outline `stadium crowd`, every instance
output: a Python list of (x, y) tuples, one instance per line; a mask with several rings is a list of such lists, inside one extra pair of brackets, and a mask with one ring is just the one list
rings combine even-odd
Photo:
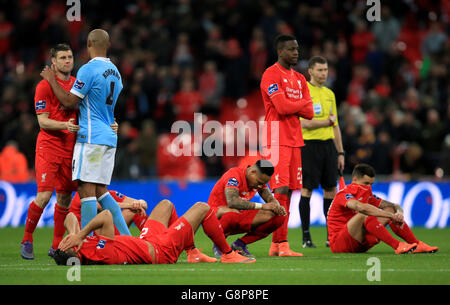
[[(367, 8), (366, 1), (327, 1), (313, 0), (297, 2), (286, 1), (214, 0), (141, 1), (135, 0), (120, 0), (111, 5), (108, 1), (94, 0), (81, 2), (81, 21), (68, 22), (66, 16), (67, 7), (64, 1), (35, 1), (25, 0), (10, 2), (0, 1), (0, 151), (0, 180), (21, 181), (33, 180), (35, 146), (38, 126), (33, 105), (35, 85), (41, 80), (39, 72), (49, 61), (49, 48), (60, 42), (70, 43), (75, 59), (74, 73), (87, 59), (85, 44), (87, 34), (92, 28), (101, 27), (110, 33), (112, 43), (110, 57), (122, 74), (124, 89), (118, 101), (115, 115), (120, 127), (114, 179), (180, 178), (194, 180), (220, 176), (224, 170), (236, 165), (241, 158), (200, 155), (175, 157), (169, 144), (175, 135), (170, 133), (173, 122), (183, 120), (194, 123), (194, 112), (202, 112), (201, 121), (259, 121), (265, 116), (259, 89), (260, 78), (266, 67), (277, 61), (272, 43), (275, 36), (281, 33), (296, 35), (300, 46), (300, 60), (297, 67), (308, 80), (307, 63), (310, 56), (321, 55), (328, 59), (329, 73), (327, 86), (335, 92), (346, 157), (346, 174), (360, 162), (371, 164), (380, 176), (389, 175), (395, 179), (418, 179), (425, 174), (443, 178), (450, 176), (450, 25), (450, 3), (444, 0), (393, 1), (381, 7), (381, 21), (369, 22), (366, 16)], [(21, 167), (20, 177), (7, 177), (9, 173)]]

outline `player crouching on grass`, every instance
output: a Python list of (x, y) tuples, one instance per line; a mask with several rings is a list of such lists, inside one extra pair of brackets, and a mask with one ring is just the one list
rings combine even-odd
[[(383, 241), (394, 249), (396, 254), (409, 253), (433, 253), (438, 251), (438, 247), (432, 247), (417, 239), (414, 235), (409, 227), (404, 221), (402, 208), (398, 205), (382, 199), (373, 194), (371, 187), (375, 179), (375, 171), (370, 165), (364, 164), (360, 164), (354, 167), (352, 175), (352, 183), (338, 192), (332, 203), (327, 216), (327, 224), (330, 242), (330, 248), (333, 253), (358, 253), (367, 251), (381, 241)], [(388, 223), (394, 233), (407, 242), (402, 242), (394, 238), (385, 227)]]
[[(207, 236), (216, 244), (220, 245), (224, 253), (221, 258), (221, 263), (254, 263), (254, 259), (245, 257), (232, 250), (225, 238), (219, 223), (212, 210), (206, 203), (198, 202), (191, 207), (180, 219), (176, 214), (174, 206), (169, 200), (163, 200), (153, 209), (144, 226), (139, 237), (124, 235), (115, 235), (113, 219), (110, 210), (105, 210), (96, 216), (81, 230), (76, 216), (72, 213), (67, 214), (65, 225), (69, 233), (61, 242), (53, 258), (58, 265), (66, 265), (69, 257), (78, 257), (82, 264), (165, 264), (176, 263), (182, 251), (192, 249), (194, 245), (194, 234), (201, 224)], [(87, 236), (92, 231), (96, 231), (93, 236)]]

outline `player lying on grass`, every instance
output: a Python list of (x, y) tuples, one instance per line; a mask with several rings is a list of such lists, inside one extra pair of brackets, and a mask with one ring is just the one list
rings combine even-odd
[[(404, 221), (402, 208), (398, 205), (382, 199), (373, 194), (371, 187), (375, 179), (375, 171), (370, 165), (364, 164), (359, 164), (354, 169), (352, 175), (352, 183), (339, 191), (333, 201), (329, 210), (327, 217), (327, 224), (329, 235), (331, 252), (336, 253), (351, 253), (366, 252), (381, 241), (383, 241), (394, 249), (396, 254), (407, 253), (430, 253), (438, 251), (438, 247), (432, 247), (417, 239), (412, 232), (408, 225)], [(394, 233), (407, 242), (402, 242), (394, 238), (385, 227), (388, 223)]]
[[(53, 258), (58, 265), (66, 265), (69, 257), (78, 257), (82, 264), (159, 264), (176, 263), (181, 252), (187, 249), (192, 249), (194, 244), (194, 233), (201, 224), (206, 234), (216, 244), (221, 245), (223, 253), (221, 263), (254, 263), (254, 259), (245, 257), (232, 250), (226, 241), (219, 223), (212, 210), (207, 204), (198, 201), (182, 216), (178, 219), (173, 205), (169, 200), (163, 200), (153, 209), (144, 226), (139, 237), (124, 235), (115, 235), (112, 216), (110, 210), (104, 210), (95, 217), (81, 230), (76, 216), (72, 213), (67, 214), (65, 225), (69, 233), (61, 242)], [(95, 231), (95, 235), (89, 237), (88, 234)]]
[[(247, 245), (257, 241), (269, 235), (282, 225), (287, 215), (286, 211), (272, 195), (267, 185), (274, 172), (274, 167), (270, 161), (261, 159), (251, 166), (234, 167), (227, 171), (214, 186), (209, 198), (208, 203), (215, 212), (221, 223), (225, 236), (243, 233), (247, 233), (246, 235), (236, 240), (232, 245), (233, 250), (237, 250), (249, 257), (254, 257), (247, 249)], [(248, 201), (255, 196), (257, 191), (261, 197), (266, 203), (262, 204)], [(220, 257), (222, 253), (217, 245), (214, 245), (213, 250), (216, 257)]]
[[(116, 201), (121, 209), (123, 217), (128, 227), (134, 222), (137, 228), (141, 231), (148, 217), (145, 211), (147, 210), (147, 202), (142, 199), (135, 199), (110, 189), (109, 192)], [(198, 249), (194, 247), (194, 248), (186, 250), (188, 262), (190, 263), (211, 262), (216, 262), (217, 259), (206, 255)], [(70, 205), (70, 211), (77, 217), (78, 223), (81, 223), (81, 202), (78, 193), (76, 193)], [(99, 202), (97, 205), (97, 213), (99, 213), (103, 210)], [(115, 235), (120, 235), (120, 232), (114, 224)], [(176, 214), (175, 208), (173, 209), (174, 216)]]

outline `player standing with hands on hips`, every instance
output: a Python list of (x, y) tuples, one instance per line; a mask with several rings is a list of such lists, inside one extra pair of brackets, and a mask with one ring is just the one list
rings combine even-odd
[[(265, 70), (262, 77), (260, 87), (265, 109), (265, 132), (262, 140), (263, 152), (264, 157), (270, 160), (274, 166), (274, 173), (269, 183), (270, 187), (274, 194), (274, 198), (283, 206), (288, 214), (283, 224), (273, 232), (272, 242), (269, 252), (269, 256), (302, 256), (302, 254), (292, 251), (287, 240), (290, 199), (293, 190), (301, 189), (302, 183), (301, 147), (304, 145), (299, 117), (313, 119), (313, 107), (306, 80), (304, 76), (293, 69), (299, 59), (299, 46), (296, 38), (290, 35), (280, 35), (275, 38), (275, 47), (278, 57), (277, 62)], [(272, 130), (274, 125), (278, 125), (278, 130)]]
[[(313, 190), (318, 188), (320, 183), (323, 189), (323, 211), (326, 219), (330, 205), (337, 192), (336, 187), (338, 170), (343, 171), (345, 163), (344, 153), (341, 134), (338, 123), (336, 101), (334, 93), (324, 85), (328, 76), (328, 64), (326, 59), (320, 56), (314, 56), (309, 61), (309, 67), (308, 71), (311, 77), (308, 83), (309, 91), (313, 100), (314, 118), (310, 120), (301, 118), (302, 132), (305, 143), (305, 147), (302, 150), (303, 178), (303, 188), (301, 192), (301, 197), (299, 205), (303, 237), (303, 248), (315, 248), (309, 231), (310, 221), (310, 201)], [(329, 245), (328, 238), (326, 244)]]
[(88, 54), (91, 60), (79, 69), (76, 80), (70, 92), (64, 91), (55, 80), (54, 71), (47, 66), (40, 75), (49, 82), (53, 91), (62, 104), (67, 107), (72, 107), (79, 103), (80, 114), (79, 119), (80, 129), (78, 133), (72, 160), (72, 180), (79, 182), (78, 190), (81, 200), (81, 228), (97, 215), (97, 198), (103, 209), (111, 210), (114, 223), (121, 234), (131, 235), (121, 213), (120, 207), (108, 191), (106, 185), (110, 184), (114, 165), (117, 142), (117, 134), (109, 127), (114, 121), (114, 108), (118, 97), (123, 87), (120, 73), (114, 64), (106, 57), (110, 42), (108, 33), (101, 29), (95, 29), (88, 34), (87, 43)]

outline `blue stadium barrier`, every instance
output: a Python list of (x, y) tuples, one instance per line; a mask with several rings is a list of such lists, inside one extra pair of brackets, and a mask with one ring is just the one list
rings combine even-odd
[[(449, 220), (450, 212), (450, 183), (420, 182), (378, 182), (373, 185), (373, 192), (380, 197), (395, 203), (400, 203), (404, 210), (404, 216), (410, 226), (419, 226), (429, 228), (442, 228), (450, 226)], [(146, 200), (149, 204), (148, 213), (161, 199), (169, 199), (175, 204), (178, 215), (182, 215), (191, 205), (198, 201), (206, 201), (216, 181), (208, 180), (203, 182), (151, 181), (140, 182), (136, 181), (114, 181), (108, 189), (118, 191), (133, 198)], [(36, 183), (13, 184), (0, 180), (0, 227), (10, 226), (15, 227), (24, 225), (29, 204), (35, 198), (36, 190)], [(314, 190), (311, 201), (311, 225), (322, 226), (326, 223), (322, 210), (322, 190)], [(292, 194), (289, 228), (295, 228), (301, 226), (298, 208), (298, 204), (300, 197), (299, 191)], [(53, 195), (41, 218), (38, 227), (47, 226), (53, 226), (53, 211), (57, 196)], [(263, 202), (258, 194), (252, 201)]]

